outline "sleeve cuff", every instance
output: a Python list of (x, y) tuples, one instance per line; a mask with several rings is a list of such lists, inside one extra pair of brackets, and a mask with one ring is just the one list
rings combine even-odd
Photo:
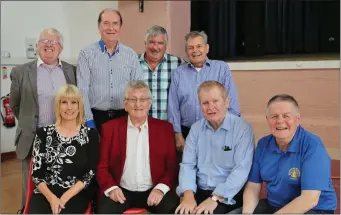
[(120, 187), (117, 186), (113, 186), (104, 191), (105, 196), (109, 197), (109, 193), (113, 190)]
[(166, 194), (170, 189), (168, 186), (162, 183), (157, 184), (154, 188), (154, 189), (158, 189), (162, 191), (165, 196)]
[(86, 121), (85, 124), (86, 127), (95, 128), (96, 128), (96, 125), (94, 120), (88, 120), (90, 121)]

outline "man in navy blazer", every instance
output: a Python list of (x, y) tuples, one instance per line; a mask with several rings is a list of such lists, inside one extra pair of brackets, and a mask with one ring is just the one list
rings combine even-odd
[(101, 141), (100, 158), (97, 170), (97, 179), (100, 189), (100, 197), (98, 208), (98, 213), (111, 214), (121, 213), (130, 208), (144, 208), (153, 213), (165, 213), (167, 214), (174, 213), (179, 200), (174, 191), (174, 183), (177, 176), (177, 168), (175, 152), (174, 136), (172, 126), (169, 122), (153, 118), (147, 115), (151, 105), (151, 93), (147, 84), (142, 81), (132, 81), (128, 83), (124, 96), (124, 106), (129, 115), (109, 121), (102, 126)]

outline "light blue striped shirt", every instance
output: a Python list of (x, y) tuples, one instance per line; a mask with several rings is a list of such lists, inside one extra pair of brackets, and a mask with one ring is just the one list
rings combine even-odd
[(93, 120), (91, 109), (92, 108), (105, 111), (111, 109), (123, 109), (123, 96), (126, 84), (131, 80), (144, 80), (143, 75), (137, 54), (130, 48), (118, 42), (115, 52), (110, 56), (102, 40), (92, 44), (80, 51), (77, 69), (77, 80), (78, 86), (83, 94), (85, 117), (85, 121)]
[(203, 117), (203, 116), (197, 94), (197, 90), (202, 83), (209, 80), (214, 80), (219, 82), (224, 85), (228, 93), (230, 103), (228, 111), (240, 117), (240, 108), (237, 90), (233, 80), (232, 75), (227, 63), (220, 61), (207, 59), (207, 60), (200, 72), (195, 69), (192, 64), (188, 63), (182, 65), (177, 68), (172, 76), (169, 92), (168, 107), (168, 119), (173, 125), (174, 131), (177, 133), (181, 133), (181, 126), (191, 127), (191, 125)]
[(225, 198), (223, 203), (228, 204), (235, 204), (234, 196), (241, 190), (247, 180), (249, 172), (251, 168), (254, 150), (254, 134), (252, 128), (249, 123), (242, 118), (229, 113), (227, 113), (221, 126), (215, 131), (211, 126), (208, 121), (204, 118), (193, 124), (187, 137), (182, 160), (180, 165), (179, 182), (176, 192), (180, 196), (187, 190), (191, 190), (195, 193), (198, 187), (203, 190), (213, 190), (214, 194)]
[(56, 93), (62, 85), (66, 84), (66, 81), (64, 73), (62, 69), (62, 65), (60, 60), (56, 67), (52, 68), (47, 65), (38, 57), (37, 64), (37, 83), (38, 105), (38, 127), (44, 127), (49, 125), (55, 123), (56, 119), (54, 102)]

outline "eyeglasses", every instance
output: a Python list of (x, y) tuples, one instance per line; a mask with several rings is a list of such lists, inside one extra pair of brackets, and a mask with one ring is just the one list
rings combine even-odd
[(135, 104), (135, 102), (136, 104), (138, 100), (142, 103), (144, 103), (150, 99), (151, 98), (129, 98), (125, 99)]
[(52, 45), (59, 44), (59, 42), (54, 40), (49, 40), (45, 39), (47, 40), (40, 40), (38, 41), (44, 44), (51, 44)]

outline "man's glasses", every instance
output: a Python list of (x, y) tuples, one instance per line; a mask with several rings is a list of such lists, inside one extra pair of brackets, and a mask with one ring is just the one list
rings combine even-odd
[(38, 41), (44, 44), (48, 44), (52, 45), (59, 44), (59, 42), (54, 40), (49, 40), (45, 39), (47, 40), (40, 40)]
[(144, 103), (150, 99), (151, 98), (129, 98), (125, 99), (133, 103), (137, 103), (137, 101), (141, 101), (139, 102)]

